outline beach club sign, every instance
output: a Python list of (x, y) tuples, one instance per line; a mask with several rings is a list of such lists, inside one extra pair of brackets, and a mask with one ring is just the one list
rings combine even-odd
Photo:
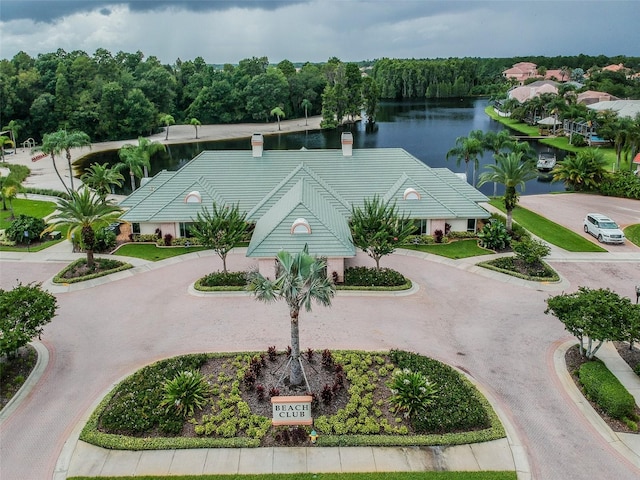
[(272, 425), (278, 426), (281, 425), (312, 425), (313, 421), (311, 414), (311, 406), (312, 396), (271, 396), (272, 410)]

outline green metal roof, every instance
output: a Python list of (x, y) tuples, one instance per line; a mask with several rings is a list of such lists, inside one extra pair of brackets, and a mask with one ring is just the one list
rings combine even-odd
[[(324, 247), (328, 250), (345, 248), (344, 241), (348, 232), (347, 220), (353, 205), (362, 206), (365, 199), (378, 195), (397, 204), (399, 210), (413, 218), (427, 219), (488, 218), (490, 214), (477, 204), (488, 201), (486, 196), (446, 168), (432, 169), (401, 148), (382, 149), (354, 149), (351, 156), (344, 156), (341, 149), (295, 150), (265, 150), (260, 157), (253, 157), (251, 150), (204, 151), (176, 172), (161, 172), (120, 204), (129, 210), (121, 217), (128, 222), (190, 222), (205, 204), (208, 208), (214, 200), (219, 204), (238, 204), (241, 211), (247, 212), (247, 219), (256, 222), (255, 240), (248, 250), (259, 256), (272, 256), (274, 251), (267, 252), (278, 245), (287, 248), (281, 229), (294, 238), (287, 241), (296, 243), (299, 236), (288, 233), (293, 219), (303, 217), (321, 227), (313, 228), (314, 241), (306, 241), (312, 250), (316, 239), (326, 234)], [(184, 202), (186, 195), (195, 190), (200, 192), (202, 204)], [(421, 196), (421, 200), (403, 200), (406, 188), (414, 188)]]

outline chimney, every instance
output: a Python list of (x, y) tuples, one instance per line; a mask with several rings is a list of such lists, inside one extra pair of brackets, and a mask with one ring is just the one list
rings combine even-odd
[(264, 141), (262, 133), (254, 133), (251, 138), (252, 152), (252, 157), (262, 157)]
[(342, 150), (343, 156), (348, 157), (352, 156), (353, 141), (353, 137), (351, 132), (343, 132), (341, 135), (341, 140)]

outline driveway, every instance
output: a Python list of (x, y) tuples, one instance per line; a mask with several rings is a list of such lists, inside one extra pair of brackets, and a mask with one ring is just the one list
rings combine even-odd
[[(300, 314), (301, 347), (379, 350), (396, 348), (419, 352), (465, 370), (487, 390), (516, 429), (530, 463), (534, 480), (591, 480), (595, 478), (640, 478), (640, 472), (609, 446), (575, 406), (560, 385), (552, 364), (553, 351), (569, 337), (555, 317), (544, 314), (545, 299), (551, 294), (575, 290), (579, 286), (608, 287), (628, 296), (627, 286), (639, 277), (640, 256), (628, 255), (629, 261), (614, 261), (604, 252), (598, 262), (599, 276), (593, 276), (593, 262), (556, 261), (552, 263), (566, 281), (561, 285), (523, 285), (509, 281), (510, 277), (491, 278), (460, 267), (464, 263), (419, 258), (399, 253), (382, 259), (382, 266), (402, 271), (420, 286), (412, 296), (337, 296), (331, 308), (314, 307), (313, 312)], [(213, 256), (166, 261), (154, 269), (91, 288), (57, 294), (60, 307), (56, 318), (46, 327), (42, 339), (50, 353), (50, 363), (33, 391), (3, 424), (0, 433), (0, 462), (3, 478), (15, 480), (51, 479), (63, 445), (100, 398), (120, 379), (155, 360), (189, 352), (264, 350), (271, 344), (283, 349), (289, 344), (289, 320), (286, 306), (281, 303), (266, 305), (244, 296), (190, 296), (187, 286), (199, 277), (221, 268), (221, 260)], [(47, 280), (64, 265), (58, 263), (3, 260), (1, 264), (0, 288), (11, 288), (17, 279), (26, 282)], [(227, 258), (230, 269), (245, 269), (253, 263), (236, 252)], [(555, 208), (564, 210), (564, 195), (554, 196)], [(372, 266), (372, 260), (361, 254), (357, 261)]]
[(556, 194), (524, 195), (520, 197), (519, 205), (533, 211), (581, 235), (611, 252), (640, 252), (639, 248), (627, 240), (624, 245), (606, 244), (601, 244), (592, 236), (584, 232), (583, 221), (587, 213), (600, 213), (610, 217), (623, 228), (633, 224), (640, 224), (640, 200), (626, 199), (587, 194), (570, 193), (572, 194)]

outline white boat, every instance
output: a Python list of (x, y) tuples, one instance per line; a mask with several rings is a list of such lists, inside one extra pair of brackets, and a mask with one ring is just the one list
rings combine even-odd
[(543, 152), (545, 153), (540, 153), (538, 158), (537, 165), (537, 169), (542, 172), (546, 172), (551, 171), (556, 164), (556, 157), (554, 153), (550, 152)]

